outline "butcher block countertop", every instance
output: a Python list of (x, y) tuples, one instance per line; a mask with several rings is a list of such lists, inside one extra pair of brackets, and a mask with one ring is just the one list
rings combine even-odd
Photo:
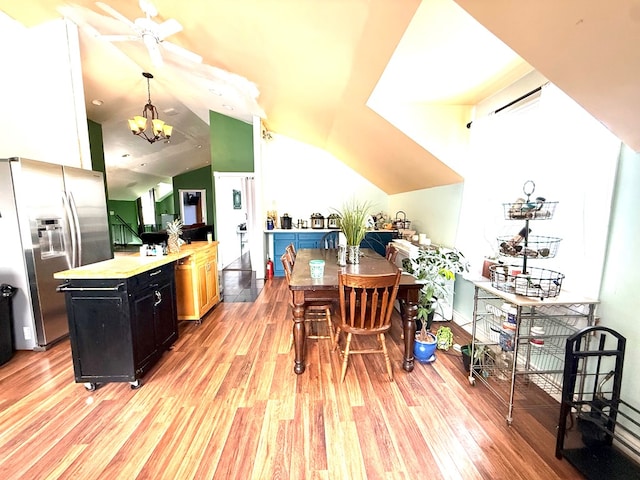
[(179, 253), (160, 256), (142, 256), (138, 253), (119, 255), (112, 259), (107, 260), (64, 271), (56, 272), (53, 278), (60, 279), (118, 279), (131, 277), (189, 256), (200, 250), (208, 248), (212, 245), (218, 245), (217, 241), (211, 243), (203, 241), (182, 245)]

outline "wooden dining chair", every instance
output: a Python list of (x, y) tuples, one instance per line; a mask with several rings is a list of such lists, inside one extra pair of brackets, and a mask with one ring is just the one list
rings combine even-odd
[(330, 249), (334, 249), (338, 248), (339, 242), (339, 236), (338, 232), (333, 231), (328, 233), (324, 234), (319, 244), (319, 248)]
[[(329, 339), (333, 348), (334, 345), (334, 329), (332, 317), (333, 304), (329, 302), (317, 302), (309, 301), (305, 303), (305, 328), (306, 338), (311, 339)], [(287, 284), (289, 284), (294, 264), (290, 262), (286, 251), (281, 257), (283, 267)], [(318, 323), (323, 323), (326, 322), (327, 328), (327, 335), (318, 334)], [(289, 350), (291, 350), (293, 343), (293, 331), (290, 338)], [(290, 304), (293, 308), (293, 303), (291, 300)]]
[[(401, 272), (398, 268), (395, 273), (370, 275), (339, 273), (339, 288), (340, 316), (335, 336), (334, 349), (338, 350), (342, 356), (341, 382), (343, 382), (347, 371), (349, 356), (353, 354), (362, 354), (379, 353), (384, 354), (389, 380), (393, 382), (393, 374), (385, 340), (385, 335), (391, 327), (391, 319), (398, 290), (401, 276)], [(380, 348), (360, 348), (356, 350), (351, 350), (353, 335), (358, 336), (376, 336)], [(346, 341), (344, 349), (340, 349), (340, 341), (341, 333), (346, 333)]]
[(395, 264), (396, 258), (398, 254), (398, 250), (392, 243), (388, 243), (385, 250), (385, 255), (386, 259)]
[(295, 246), (292, 242), (285, 248), (285, 252), (289, 255), (290, 260), (292, 264), (295, 262), (296, 256), (296, 251)]

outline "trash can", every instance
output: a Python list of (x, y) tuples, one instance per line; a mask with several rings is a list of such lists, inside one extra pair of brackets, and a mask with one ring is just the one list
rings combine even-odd
[(13, 326), (13, 318), (12, 299), (18, 289), (8, 284), (2, 284), (0, 287), (0, 365), (7, 363), (13, 355), (14, 351)]

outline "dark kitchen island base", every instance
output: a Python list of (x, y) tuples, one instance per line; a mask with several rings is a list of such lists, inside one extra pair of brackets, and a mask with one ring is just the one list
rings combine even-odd
[[(84, 383), (86, 389), (92, 391), (104, 383), (117, 382), (129, 382), (132, 388), (140, 388), (143, 377), (158, 361), (165, 351), (169, 350), (178, 337), (175, 279), (175, 259), (166, 258), (149, 263), (144, 271), (119, 278), (73, 278), (70, 270), (55, 275), (66, 280), (58, 289), (65, 294), (75, 378), (76, 383)], [(119, 259), (99, 263), (115, 262)]]

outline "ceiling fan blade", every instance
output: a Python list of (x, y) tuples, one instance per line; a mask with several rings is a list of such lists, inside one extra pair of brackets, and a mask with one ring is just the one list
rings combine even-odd
[(129, 41), (137, 41), (141, 38), (140, 37), (136, 35), (99, 35), (100, 38), (104, 40), (112, 42)]
[(160, 44), (169, 51), (185, 58), (195, 63), (202, 63), (203, 58), (199, 55), (175, 44), (165, 41)]
[(155, 26), (155, 31), (159, 39), (162, 40), (169, 36), (179, 32), (183, 30), (182, 26), (177, 20), (173, 19), (168, 19), (162, 23)]
[(155, 38), (151, 35), (146, 34), (142, 37), (145, 45), (149, 53), (149, 55), (154, 66), (159, 67), (163, 65), (163, 59), (160, 50), (159, 46)]
[(96, 2), (96, 5), (110, 15), (115, 18), (126, 24), (135, 30), (137, 28), (133, 22), (110, 6), (102, 2)]
[(156, 8), (151, 1), (147, 0), (139, 0), (139, 6), (142, 11), (148, 16), (150, 17), (154, 17), (158, 15), (158, 12)]

